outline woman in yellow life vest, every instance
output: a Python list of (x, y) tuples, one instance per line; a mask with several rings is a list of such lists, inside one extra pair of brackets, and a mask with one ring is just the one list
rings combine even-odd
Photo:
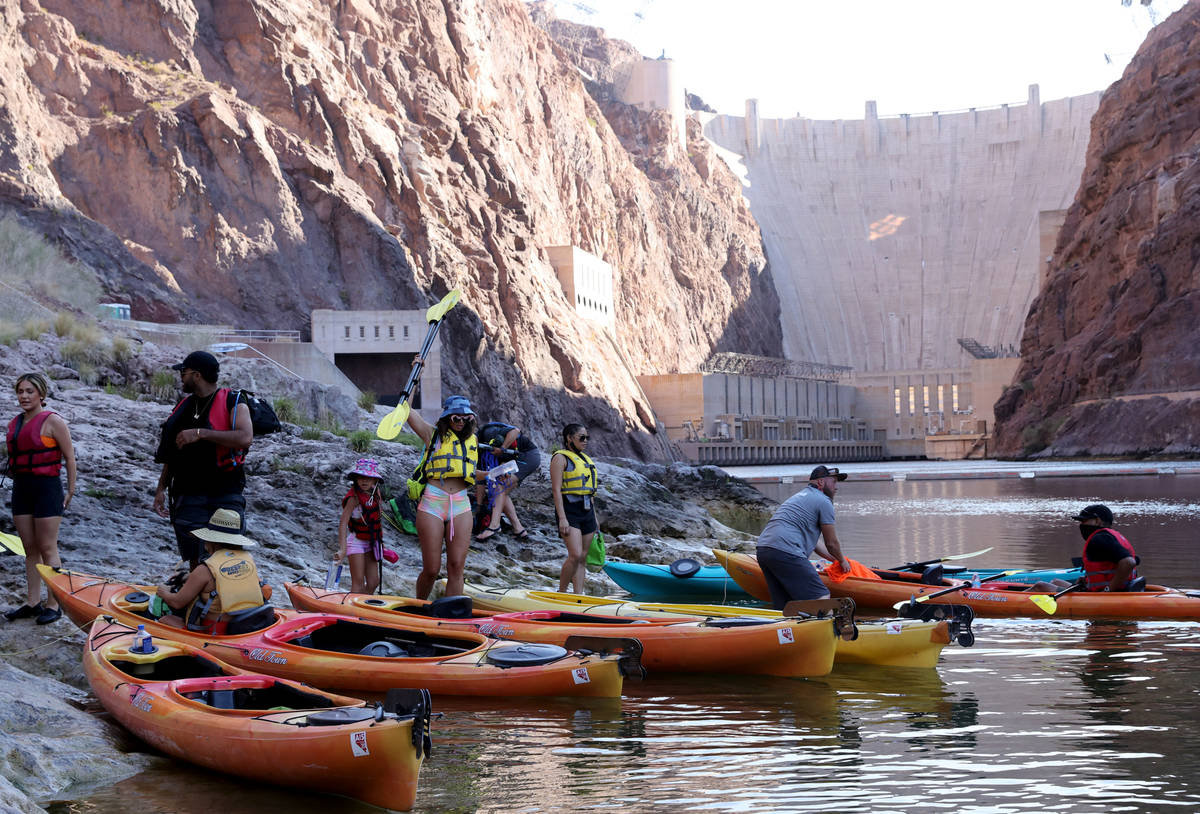
[(231, 619), (267, 605), (266, 598), (254, 561), (247, 549), (256, 544), (240, 533), (242, 522), (238, 512), (222, 508), (215, 511), (205, 526), (190, 532), (203, 542), (209, 556), (194, 569), (176, 592), (168, 585), (160, 585), (155, 594), (176, 614), (160, 617), (162, 622), (218, 635), (228, 632), (227, 626)]
[(463, 591), (465, 561), (471, 540), (472, 524), (470, 489), (474, 482), (478, 456), (474, 411), (467, 397), (454, 395), (445, 399), (442, 413), (435, 426), (430, 424), (414, 411), (409, 413), (407, 423), (427, 446), (420, 470), (424, 477), (425, 487), (418, 504), (415, 523), (422, 554), (422, 570), (416, 581), (415, 596), (426, 599), (441, 570), (443, 538), (446, 552), (447, 596), (461, 595)]
[(596, 466), (585, 451), (589, 438), (588, 430), (580, 424), (568, 424), (563, 430), (563, 447), (552, 455), (550, 466), (551, 486), (559, 533), (567, 547), (567, 556), (560, 573), (559, 591), (565, 592), (573, 582), (575, 593), (585, 594), (585, 554), (598, 527), (593, 501), (597, 486)]

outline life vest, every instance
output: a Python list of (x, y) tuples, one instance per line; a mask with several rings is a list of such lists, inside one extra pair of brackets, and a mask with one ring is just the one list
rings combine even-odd
[[(1137, 557), (1134, 549), (1129, 541), (1125, 537), (1115, 530), (1110, 528), (1098, 528), (1085, 541), (1083, 552), (1083, 567), (1085, 574), (1085, 590), (1090, 591), (1103, 591), (1106, 585), (1110, 584), (1117, 562), (1089, 560), (1087, 556), (1088, 544), (1097, 532), (1106, 531), (1114, 537), (1123, 549), (1125, 557)], [(1138, 575), (1135, 567), (1128, 577), (1129, 582), (1136, 579)]]
[[(230, 416), (229, 396), (231, 392), (229, 388), (218, 388), (212, 396), (206, 417), (208, 428), (217, 431), (227, 431), (233, 429)], [(218, 469), (225, 471), (232, 471), (243, 464), (246, 452), (246, 448), (234, 449), (208, 441), (216, 448), (216, 460)], [(180, 401), (173, 410), (167, 421), (173, 420), (183, 405), (197, 396), (192, 394)], [(214, 409), (219, 402), (225, 405), (225, 409)], [(241, 395), (240, 390), (232, 408), (236, 410), (237, 401)]]
[(427, 458), (424, 468), (424, 474), (427, 480), (453, 478), (462, 478), (468, 484), (474, 484), (474, 476), (478, 460), (478, 443), (475, 435), (469, 435), (465, 442), (452, 432), (447, 432), (444, 437), (437, 438), (438, 445)]
[(11, 474), (55, 477), (59, 476), (61, 469), (62, 453), (55, 443), (51, 445), (46, 444), (42, 436), (43, 425), (54, 412), (44, 409), (27, 422), (23, 421), (23, 414), (14, 417), (8, 425), (6, 441)]
[(595, 494), (597, 486), (597, 475), (596, 468), (591, 458), (585, 452), (576, 453), (563, 448), (556, 452), (566, 458), (567, 462), (562, 478), (561, 493), (565, 495), (577, 495), (590, 496)]
[(184, 616), (188, 629), (205, 631), (218, 635), (224, 631), (225, 616), (238, 611), (261, 607), (266, 603), (254, 560), (248, 552), (240, 549), (220, 549), (204, 561), (214, 578), (215, 588), (207, 594), (203, 592), (189, 605)]
[(357, 539), (372, 542), (382, 539), (380, 501), (376, 492), (369, 495), (362, 492), (355, 487), (351, 487), (344, 497), (342, 503), (343, 508), (352, 496), (358, 499), (358, 511), (352, 513), (349, 519), (349, 527)]

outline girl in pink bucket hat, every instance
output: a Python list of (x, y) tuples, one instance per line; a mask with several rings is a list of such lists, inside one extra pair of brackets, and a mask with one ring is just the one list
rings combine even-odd
[(341, 562), (348, 554), (352, 581), (351, 591), (357, 593), (376, 593), (381, 581), (381, 559), (385, 557), (394, 563), (396, 554), (383, 548), (379, 487), (383, 478), (378, 462), (371, 458), (361, 458), (347, 475), (352, 485), (343, 498), (338, 535), (338, 551), (334, 558), (335, 562)]

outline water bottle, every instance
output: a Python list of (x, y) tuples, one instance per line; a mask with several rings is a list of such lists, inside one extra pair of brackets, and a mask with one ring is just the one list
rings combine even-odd
[(330, 561), (327, 570), (324, 586), (325, 590), (333, 590), (339, 587), (343, 565), (335, 561)]
[(139, 624), (132, 643), (131, 651), (138, 653), (151, 653), (154, 649), (152, 642), (151, 636), (145, 629), (143, 624)]
[(974, 588), (981, 588), (981, 580), (978, 573), (973, 573), (971, 581), (971, 586)]
[(488, 479), (495, 480), (509, 474), (515, 474), (518, 470), (518, 465), (515, 460), (510, 460), (499, 466), (494, 468), (488, 472)]

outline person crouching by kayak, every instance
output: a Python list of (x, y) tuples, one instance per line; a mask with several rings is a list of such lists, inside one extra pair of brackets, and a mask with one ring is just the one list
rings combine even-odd
[(335, 562), (341, 562), (348, 555), (352, 580), (351, 591), (355, 593), (376, 593), (380, 582), (379, 564), (382, 557), (382, 528), (380, 508), (381, 501), (378, 489), (383, 477), (377, 461), (370, 458), (358, 459), (355, 468), (347, 475), (353, 485), (343, 498), (338, 535), (338, 551), (334, 557)]
[(773, 606), (781, 611), (789, 601), (829, 598), (830, 594), (810, 561), (813, 552), (828, 560), (839, 563), (844, 571), (849, 572), (851, 567), (841, 550), (835, 527), (836, 516), (832, 500), (838, 489), (838, 483), (848, 477), (836, 468), (821, 465), (813, 469), (807, 486), (780, 505), (766, 525), (757, 542), (757, 557), (767, 583)]
[(560, 572), (559, 592), (566, 592), (572, 583), (576, 594), (585, 594), (586, 580), (585, 555), (598, 528), (593, 499), (598, 483), (595, 464), (585, 451), (589, 438), (588, 430), (580, 424), (568, 424), (562, 431), (563, 446), (551, 456), (550, 469), (551, 486), (559, 533), (567, 549), (567, 556)]
[[(507, 517), (512, 525), (512, 537), (519, 541), (528, 540), (529, 532), (518, 518), (511, 494), (520, 483), (539, 468), (541, 460), (539, 451), (535, 443), (518, 428), (502, 422), (494, 421), (483, 425), (477, 434), (480, 444), (490, 447), (490, 457), (495, 458), (498, 465), (513, 460), (517, 467), (516, 472), (500, 476), (496, 481), (489, 480), (486, 484), (486, 494), (492, 498), (491, 507), (487, 514), (487, 525), (474, 539), (479, 542), (484, 542), (500, 532), (502, 517)], [(483, 484), (477, 484), (477, 497), (480, 503), (484, 503)]]
[(475, 432), (475, 414), (469, 400), (462, 395), (452, 395), (445, 399), (442, 413), (435, 426), (430, 424), (414, 411), (409, 413), (407, 423), (427, 446), (420, 472), (426, 482), (417, 507), (415, 523), (422, 554), (422, 570), (415, 583), (415, 597), (427, 598), (441, 570), (443, 538), (445, 542), (447, 582), (445, 592), (447, 596), (461, 595), (463, 591), (465, 562), (471, 539), (472, 519), (469, 491), (475, 480), (475, 471), (478, 464), (478, 447)]
[[(1091, 504), (1070, 518), (1079, 524), (1079, 531), (1085, 542), (1083, 550), (1084, 590), (1091, 592), (1129, 592), (1132, 583), (1139, 578), (1135, 567), (1141, 562), (1131, 543), (1119, 532), (1112, 528), (1114, 517), (1110, 509), (1102, 504)], [(1029, 590), (1039, 592), (1061, 590), (1072, 586), (1071, 582), (1058, 579), (1034, 584)]]
[[(258, 629), (253, 626), (240, 625), (241, 630), (235, 630), (235, 622), (240, 622), (266, 607), (268, 596), (260, 582), (255, 562), (246, 549), (256, 544), (240, 533), (242, 521), (238, 513), (228, 509), (217, 509), (204, 527), (191, 531), (210, 555), (192, 571), (176, 592), (167, 584), (157, 587), (156, 596), (174, 613), (161, 616), (160, 622), (216, 635)], [(152, 613), (158, 603), (152, 602)]]

